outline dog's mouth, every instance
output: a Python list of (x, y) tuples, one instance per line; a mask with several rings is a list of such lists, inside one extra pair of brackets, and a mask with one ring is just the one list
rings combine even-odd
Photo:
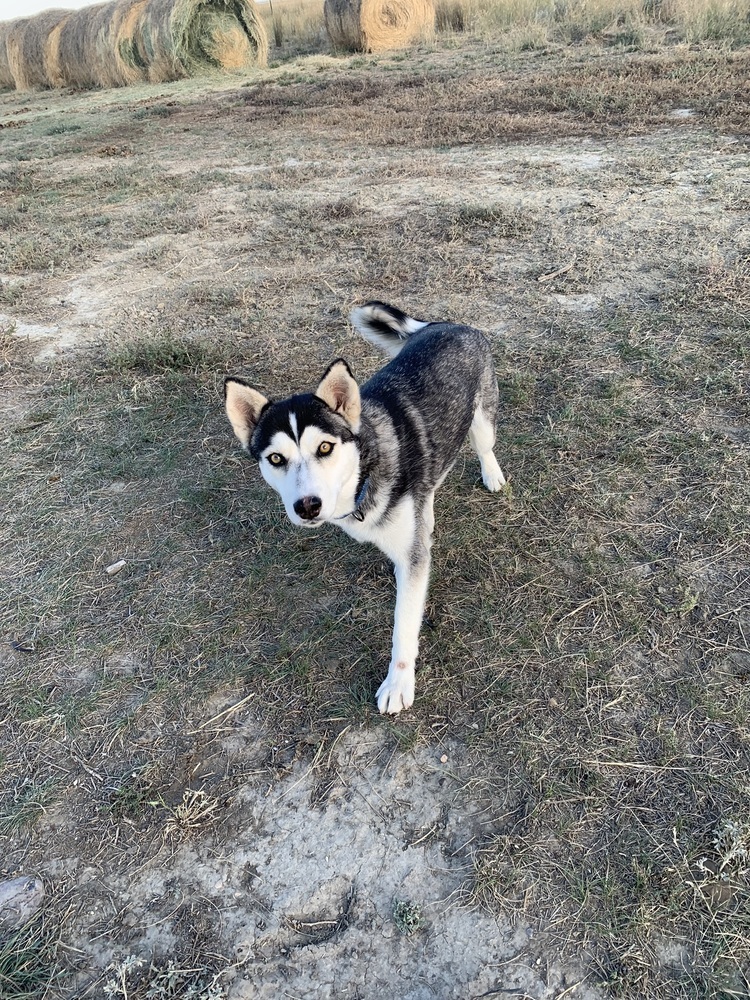
[(314, 518), (303, 518), (296, 514), (290, 515), (290, 519), (295, 526), (306, 528), (318, 528), (325, 523), (325, 518), (318, 516)]

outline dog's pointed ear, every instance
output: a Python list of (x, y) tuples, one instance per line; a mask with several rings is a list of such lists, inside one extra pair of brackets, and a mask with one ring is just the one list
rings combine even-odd
[(324, 375), (314, 394), (326, 403), (332, 410), (341, 414), (347, 421), (355, 433), (358, 432), (361, 412), (361, 404), (359, 387), (347, 364), (342, 358), (332, 363)]
[(250, 441), (263, 409), (269, 404), (269, 400), (258, 391), (239, 379), (227, 377), (224, 383), (225, 407), (227, 416), (237, 438), (245, 449), (249, 449)]

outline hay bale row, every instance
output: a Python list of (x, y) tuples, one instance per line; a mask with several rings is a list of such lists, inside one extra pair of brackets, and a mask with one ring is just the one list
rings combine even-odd
[(334, 48), (362, 52), (377, 52), (403, 48), (426, 37), (434, 31), (435, 17), (434, 0), (325, 0), (324, 15), (327, 32)]
[(76, 11), (50, 10), (38, 15), (0, 24), (0, 86), (26, 90), (38, 87), (113, 87), (145, 82), (163, 82), (196, 75), (211, 69), (240, 70), (267, 63), (268, 43), (266, 31), (253, 0), (116, 0)]

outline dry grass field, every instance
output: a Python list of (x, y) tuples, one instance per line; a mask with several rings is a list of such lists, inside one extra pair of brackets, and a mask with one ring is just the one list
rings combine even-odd
[[(279, 5), (281, 47), (257, 74), (106, 91), (0, 94), (0, 503), (0, 879), (33, 873), (45, 881), (45, 903), (32, 923), (0, 935), (0, 996), (102, 1000), (291, 998), (727, 1000), (750, 996), (750, 378), (750, 50), (730, 38), (681, 36), (666, 25), (581, 39), (476, 30), (444, 34), (412, 51), (373, 57), (313, 53), (314, 23)], [(239, 454), (221, 407), (223, 374), (242, 374), (275, 395), (312, 385), (338, 355), (363, 379), (381, 362), (346, 324), (351, 304), (377, 296), (424, 317), (463, 320), (486, 330), (493, 343), (502, 402), (497, 453), (510, 485), (500, 496), (485, 493), (469, 448), (438, 495), (434, 563), (414, 709), (395, 720), (379, 717), (372, 698), (388, 661), (394, 587), (388, 562), (331, 529), (308, 535), (293, 527), (251, 463)]]

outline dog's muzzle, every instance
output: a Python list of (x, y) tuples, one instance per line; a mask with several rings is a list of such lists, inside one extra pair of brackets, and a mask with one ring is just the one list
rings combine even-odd
[(304, 520), (314, 520), (319, 516), (322, 506), (322, 499), (316, 496), (309, 496), (298, 499), (293, 506), (294, 511), (297, 516)]

